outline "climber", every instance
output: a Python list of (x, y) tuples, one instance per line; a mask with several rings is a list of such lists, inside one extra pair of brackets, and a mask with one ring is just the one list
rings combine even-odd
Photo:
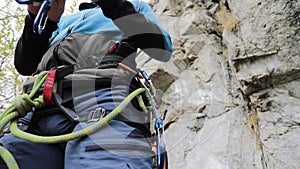
[[(153, 12), (147, 3), (137, 0), (128, 1), (124, 0), (96, 0), (90, 3), (82, 3), (79, 7), (80, 11), (74, 14), (62, 16), (66, 0), (54, 0), (50, 9), (43, 33), (39, 34), (33, 31), (33, 22), (39, 10), (40, 5), (28, 4), (28, 14), (25, 19), (25, 24), (22, 35), (18, 42), (15, 52), (15, 67), (21, 75), (35, 75), (45, 70), (57, 70), (61, 80), (56, 86), (58, 97), (45, 95), (48, 104), (42, 109), (34, 109), (24, 117), (19, 120), (19, 127), (30, 133), (46, 136), (58, 135), (80, 130), (91, 125), (108, 114), (132, 91), (141, 86), (135, 77), (136, 65), (135, 59), (139, 48), (154, 59), (165, 62), (171, 58), (172, 46), (170, 36), (161, 26), (155, 17)], [(21, 169), (48, 169), (103, 168), (107, 169), (112, 168), (153, 168), (153, 153), (148, 139), (151, 135), (149, 127), (149, 115), (142, 111), (139, 107), (136, 100), (132, 100), (131, 105), (123, 110), (120, 116), (111, 121), (97, 132), (83, 138), (69, 141), (65, 144), (37, 144), (17, 138), (8, 132), (0, 139), (0, 143), (12, 153)], [(24, 92), (30, 92), (32, 85), (29, 81), (24, 87)], [(7, 167), (0, 159), (0, 169)], [(44, 95), (46, 91), (41, 91)], [(73, 118), (74, 113), (77, 118)]]

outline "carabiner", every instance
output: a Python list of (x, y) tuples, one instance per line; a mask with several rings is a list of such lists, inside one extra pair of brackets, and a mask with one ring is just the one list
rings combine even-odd
[(148, 74), (143, 69), (139, 68), (140, 73), (145, 80), (145, 83), (146, 81), (147, 85), (144, 84), (143, 86), (150, 90), (150, 93), (154, 98), (156, 94), (156, 91), (154, 87), (153, 88), (153, 84)]
[(157, 169), (166, 169), (168, 166), (167, 152), (166, 147), (164, 143), (163, 133), (164, 131), (163, 120), (159, 118), (155, 120), (155, 124), (154, 126), (156, 134), (156, 143), (157, 155), (156, 159)]
[(43, 31), (46, 25), (46, 24), (48, 17), (48, 12), (51, 8), (51, 7), (53, 0), (16, 0), (17, 3), (22, 4), (28, 4), (41, 3), (41, 6), (34, 21), (33, 28), (33, 30), (35, 33), (42, 34)]
[(35, 1), (31, 0), (16, 0), (17, 3), (22, 4), (31, 4)]
[[(166, 147), (164, 143), (164, 134), (163, 136), (164, 130), (164, 126), (160, 111), (159, 110), (159, 106), (157, 103), (155, 96), (155, 89), (150, 78), (146, 72), (145, 70), (139, 69), (139, 72), (142, 77), (138, 76), (137, 79), (142, 85), (146, 90), (146, 95), (150, 101), (152, 114), (155, 119), (155, 124), (154, 124), (156, 148), (157, 152), (156, 153), (156, 168), (159, 169), (167, 169), (168, 167), (168, 159), (167, 154)], [(141, 80), (143, 79), (144, 81)]]
[(48, 12), (51, 8), (52, 2), (52, 0), (44, 0), (40, 8), (34, 21), (33, 28), (35, 33), (42, 34), (43, 31), (46, 25), (46, 24), (48, 17)]

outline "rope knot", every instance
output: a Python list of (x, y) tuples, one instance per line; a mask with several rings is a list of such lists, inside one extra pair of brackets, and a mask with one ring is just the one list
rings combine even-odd
[(15, 108), (20, 115), (21, 116), (25, 116), (28, 112), (32, 110), (32, 108), (34, 105), (31, 99), (30, 99), (28, 94), (24, 94), (19, 96), (18, 96), (13, 100), (13, 104)]

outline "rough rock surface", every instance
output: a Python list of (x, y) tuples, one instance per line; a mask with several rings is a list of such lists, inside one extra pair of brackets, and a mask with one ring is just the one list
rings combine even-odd
[(153, 0), (151, 3), (160, 20), (172, 36), (174, 47), (173, 59), (166, 63), (160, 63), (151, 59), (139, 58), (139, 64), (150, 73), (155, 85), (158, 90), (157, 95), (161, 105), (161, 111), (167, 110), (165, 122), (166, 131), (165, 135), (169, 156), (169, 169), (250, 169), (295, 169), (300, 167), (300, 1), (294, 0), (242, 0)]

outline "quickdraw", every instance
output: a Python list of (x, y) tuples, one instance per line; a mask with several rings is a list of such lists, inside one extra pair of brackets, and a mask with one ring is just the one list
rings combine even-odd
[(156, 92), (151, 80), (147, 73), (144, 70), (140, 69), (140, 73), (144, 80), (144, 82), (142, 82), (140, 78), (138, 78), (140, 82), (146, 90), (146, 95), (150, 101), (151, 107), (150, 111), (151, 110), (153, 115), (155, 119), (154, 123), (155, 135), (156, 139), (155, 137), (156, 155), (156, 165), (158, 166), (154, 166), (158, 169), (167, 169), (168, 167), (168, 160), (166, 148), (164, 138), (164, 126), (160, 111), (158, 110), (159, 106), (157, 103), (155, 96)]
[(17, 3), (22, 4), (34, 4), (41, 5), (40, 10), (38, 12), (36, 17), (34, 21), (33, 27), (33, 31), (39, 34), (42, 34), (43, 31), (46, 25), (46, 24), (48, 17), (48, 12), (51, 8), (51, 7), (53, 0), (16, 0)]

